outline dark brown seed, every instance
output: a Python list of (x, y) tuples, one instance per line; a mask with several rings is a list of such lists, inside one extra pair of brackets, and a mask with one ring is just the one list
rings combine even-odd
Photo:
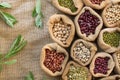
[(94, 15), (90, 13), (90, 11), (86, 9), (84, 13), (81, 14), (78, 20), (79, 26), (80, 24), (80, 29), (83, 35), (85, 32), (86, 36), (88, 36), (92, 33), (93, 35), (95, 32), (96, 27), (100, 24), (100, 22), (99, 18), (98, 18)]

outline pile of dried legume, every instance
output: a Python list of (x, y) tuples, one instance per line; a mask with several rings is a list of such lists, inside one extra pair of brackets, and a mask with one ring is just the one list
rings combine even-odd
[(100, 22), (99, 18), (92, 14), (89, 10), (85, 10), (85, 12), (81, 14), (78, 20), (78, 21), (81, 31), (82, 34), (86, 34), (86, 36), (89, 36), (91, 34), (95, 34), (95, 30), (96, 28), (100, 23)]
[(77, 67), (73, 65), (71, 65), (69, 69), (68, 74), (67, 73), (68, 80), (87, 80), (88, 78), (88, 74), (86, 70), (82, 67)]
[(52, 30), (53, 30), (53, 35), (54, 35), (56, 39), (60, 40), (65, 46), (66, 42), (66, 41), (70, 34), (71, 30), (71, 25), (69, 24), (65, 24), (62, 20), (60, 21), (55, 23)]
[(106, 44), (108, 44), (113, 47), (118, 47), (120, 44), (120, 32), (114, 32), (110, 33), (108, 32), (104, 32), (103, 35), (103, 39)]
[(61, 65), (63, 62), (65, 58), (65, 55), (62, 53), (57, 53), (56, 50), (52, 50), (46, 49), (45, 51), (46, 53), (44, 63), (45, 66), (54, 73), (57, 71), (61, 71), (62, 68)]
[(89, 0), (94, 4), (98, 4), (99, 5), (104, 1), (106, 0)]
[(107, 74), (108, 69), (109, 70), (108, 66), (108, 62), (110, 58), (108, 57), (97, 57), (95, 61), (95, 63), (94, 74), (100, 73), (105, 74)]
[(90, 51), (91, 50), (82, 43), (84, 42), (81, 42), (77, 43), (73, 50), (74, 57), (84, 63), (86, 63), (89, 59), (91, 55)]
[(117, 5), (112, 5), (112, 6), (106, 9), (105, 17), (107, 21), (109, 24), (113, 24), (119, 21), (120, 21), (120, 4), (115, 4)]
[(68, 8), (73, 12), (76, 12), (77, 10), (77, 9), (74, 4), (73, 0), (58, 0), (58, 1), (61, 7), (62, 6)]

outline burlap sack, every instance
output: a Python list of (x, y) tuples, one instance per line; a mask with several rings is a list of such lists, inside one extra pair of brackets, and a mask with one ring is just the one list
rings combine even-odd
[[(68, 63), (62, 75), (62, 79), (64, 80), (68, 80), (67, 75), (68, 72), (71, 65), (75, 66), (76, 67), (82, 67), (81, 65), (78, 64), (73, 61), (72, 61), (68, 62)], [(88, 69), (87, 67), (83, 67), (84, 69), (89, 73), (87, 74), (88, 76), (87, 80), (92, 80), (92, 78), (91, 74)]]
[[(62, 14), (54, 14), (54, 15), (50, 17), (48, 22), (49, 32), (52, 39), (60, 45), (64, 47), (69, 47), (74, 37), (75, 33), (75, 28), (74, 24), (70, 18)], [(63, 43), (63, 42), (56, 38), (55, 37), (53, 34), (53, 29), (55, 22), (59, 22), (61, 20), (67, 25), (70, 25), (71, 28), (70, 31), (68, 38), (65, 40), (66, 44)], [(64, 26), (66, 27), (68, 26)]]
[[(59, 44), (53, 43), (49, 44), (48, 44), (43, 47), (42, 50), (40, 57), (40, 63), (41, 67), (45, 72), (51, 76), (57, 76), (62, 75), (64, 69), (68, 60), (68, 54), (66, 50), (58, 45)], [(45, 56), (46, 54), (45, 49), (54, 50), (56, 50), (58, 54), (59, 53), (63, 53), (65, 56), (65, 58), (62, 64), (61, 65), (62, 68), (60, 72), (58, 71), (57, 71), (54, 73), (50, 70), (44, 65)], [(52, 66), (52, 65), (51, 64), (51, 66)]]
[(105, 51), (105, 52), (112, 53), (118, 50), (119, 48), (120, 50), (120, 45), (117, 47), (112, 47), (104, 42), (103, 39), (103, 33), (106, 32), (112, 32), (116, 31), (120, 32), (120, 28), (116, 27), (117, 28), (107, 28), (102, 30), (99, 35), (98, 39), (98, 43), (99, 47)]
[[(93, 59), (90, 65), (90, 71), (94, 77), (104, 77), (109, 76), (111, 72), (112, 72), (115, 65), (115, 64), (111, 55), (107, 53), (103, 52), (100, 52), (96, 53), (96, 54)], [(94, 74), (95, 62), (95, 61), (97, 57), (109, 57), (110, 58), (108, 62), (108, 66), (109, 70), (108, 69), (107, 74), (98, 73)]]
[[(119, 4), (120, 6), (120, 1), (118, 0), (114, 1), (116, 0), (112, 1), (113, 2), (109, 3), (109, 5), (107, 5), (104, 9), (102, 13), (102, 17), (105, 25), (107, 27), (114, 27), (119, 26), (120, 28), (120, 20), (117, 22), (113, 24), (109, 24), (108, 21), (107, 21), (105, 16), (106, 14), (107, 9), (113, 5)], [(119, 13), (118, 12), (118, 14), (119, 14)]]
[[(72, 45), (71, 50), (71, 56), (73, 59), (74, 60), (80, 64), (80, 65), (85, 66), (89, 64), (94, 56), (97, 50), (97, 48), (93, 43), (80, 39), (76, 40)], [(79, 43), (82, 42), (89, 50), (90, 48), (90, 56), (89, 60), (85, 63), (84, 63), (81, 61), (75, 58), (74, 51), (73, 53), (74, 48), (78, 42)]]
[(94, 9), (99, 9), (97, 10), (102, 9), (110, 2), (110, 0), (106, 0), (102, 1), (103, 2), (99, 5), (100, 4), (94, 4), (89, 0), (84, 0), (82, 1), (86, 4), (85, 5), (90, 7)]
[(119, 50), (113, 54), (113, 58), (115, 62), (115, 72), (119, 74), (120, 74), (120, 63), (117, 61), (120, 61), (118, 58), (119, 58), (118, 55), (119, 53), (120, 55), (120, 50)]
[(79, 13), (83, 6), (82, 0), (73, 0), (74, 4), (77, 9), (77, 11), (73, 12), (68, 8), (63, 7), (59, 4), (58, 0), (52, 0), (52, 4), (58, 9), (63, 12), (70, 15), (75, 15)]
[(99, 79), (102, 80), (119, 80), (120, 79), (120, 75), (112, 75), (114, 76), (109, 76), (105, 78)]
[(0, 51), (1, 53), (5, 53), (9, 50), (10, 46), (16, 37), (20, 34), (27, 40), (27, 44), (25, 48), (18, 53), (17, 55), (10, 59), (17, 59), (17, 63), (16, 63), (12, 65), (3, 65), (3, 68), (1, 72), (0, 73), (0, 80), (24, 80), (24, 77), (29, 73), (27, 72), (32, 71), (34, 75), (35, 79), (36, 80), (43, 80), (44, 77), (49, 80), (59, 80), (59, 77), (51, 77), (47, 76), (45, 72), (41, 69), (39, 62), (40, 62), (40, 53), (42, 48), (45, 44), (53, 42), (51, 38), (50, 37), (47, 25), (46, 24), (50, 16), (58, 12), (60, 12), (52, 6), (50, 2), (50, 0), (41, 0), (42, 2), (42, 11), (44, 15), (43, 23), (44, 25), (42, 29), (40, 28), (35, 27), (34, 20), (36, 19), (32, 17), (32, 12), (35, 6), (35, 4), (36, 0), (0, 0), (0, 2), (7, 2), (11, 4), (12, 5), (12, 9), (5, 9), (5, 11), (10, 13), (15, 16), (18, 21), (18, 23), (14, 25), (14, 28), (11, 28), (6, 25), (0, 18)]
[[(94, 41), (97, 37), (103, 25), (103, 23), (102, 19), (92, 8), (88, 7), (84, 7), (80, 12), (75, 18), (76, 31), (77, 31), (78, 36), (84, 39), (85, 40), (90, 41)], [(79, 23), (78, 25), (78, 20), (80, 16), (85, 10), (86, 9), (88, 9), (91, 13), (92, 14), (98, 17), (100, 21), (100, 23), (96, 28), (95, 30), (95, 34), (90, 34), (87, 38), (86, 34), (82, 34), (80, 28)]]

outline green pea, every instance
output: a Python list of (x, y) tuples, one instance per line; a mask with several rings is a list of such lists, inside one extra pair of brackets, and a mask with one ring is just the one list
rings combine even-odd
[(74, 4), (73, 0), (58, 0), (58, 1), (61, 7), (62, 6), (68, 8), (73, 12), (76, 12), (77, 10), (77, 9)]
[(104, 42), (113, 47), (118, 47), (120, 44), (120, 32), (115, 32), (111, 33), (105, 32), (103, 34), (103, 38)]

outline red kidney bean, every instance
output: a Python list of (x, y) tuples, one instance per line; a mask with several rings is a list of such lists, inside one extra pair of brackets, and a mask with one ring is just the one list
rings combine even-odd
[(45, 56), (44, 65), (50, 70), (54, 73), (57, 71), (61, 71), (62, 68), (61, 65), (65, 58), (65, 55), (62, 53), (57, 53), (56, 50), (53, 50), (45, 49), (46, 55)]
[(104, 0), (89, 0), (94, 4), (99, 4), (99, 5), (103, 2), (101, 1), (106, 1)]
[(86, 36), (87, 36), (91, 34), (91, 33), (94, 34), (95, 34), (95, 30), (96, 28), (100, 23), (100, 22), (99, 18), (94, 15), (90, 13), (90, 11), (86, 9), (84, 13), (81, 14), (78, 20), (79, 25), (81, 30), (81, 33), (84, 34), (85, 32)]
[(101, 57), (97, 57), (95, 61), (95, 63), (94, 74), (100, 73), (105, 74), (107, 74), (108, 69), (109, 71), (108, 66), (108, 62), (110, 58), (108, 57), (103, 57), (105, 58)]

